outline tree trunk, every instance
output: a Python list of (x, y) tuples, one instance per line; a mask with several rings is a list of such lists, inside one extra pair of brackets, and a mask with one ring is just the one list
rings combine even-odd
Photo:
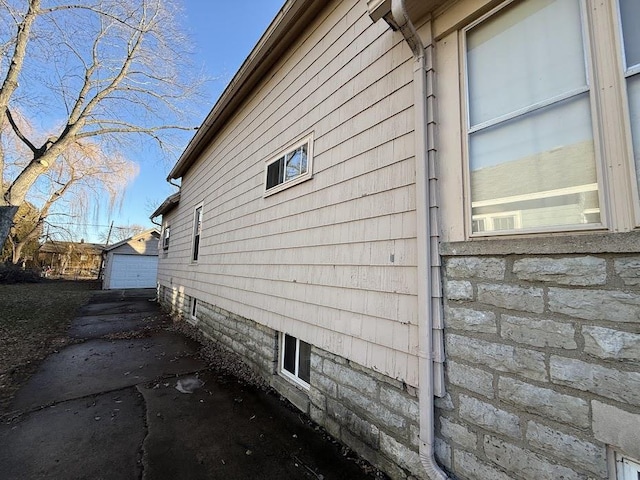
[(23, 247), (25, 246), (26, 242), (19, 242), (13, 245), (13, 253), (12, 262), (15, 266), (16, 265), (20, 262), (20, 259)]
[(18, 210), (18, 206), (10, 205), (8, 206), (0, 206), (0, 250), (3, 248), (6, 242), (12, 226), (14, 218)]

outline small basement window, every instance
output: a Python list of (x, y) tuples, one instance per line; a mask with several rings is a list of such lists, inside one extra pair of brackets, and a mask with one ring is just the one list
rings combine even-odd
[(311, 345), (297, 338), (287, 334), (281, 334), (280, 357), (280, 370), (282, 374), (307, 389), (310, 387), (310, 367)]
[(194, 297), (192, 297), (191, 302), (191, 319), (196, 320), (197, 320), (197, 307), (198, 303), (196, 298)]
[(283, 151), (267, 162), (266, 166), (265, 181), (265, 194), (268, 195), (311, 178), (312, 168), (311, 169), (312, 157), (312, 136), (309, 136), (304, 139), (294, 144)]
[(628, 458), (621, 455), (616, 455), (616, 467), (617, 473), (616, 480), (640, 480), (640, 463), (634, 460)]

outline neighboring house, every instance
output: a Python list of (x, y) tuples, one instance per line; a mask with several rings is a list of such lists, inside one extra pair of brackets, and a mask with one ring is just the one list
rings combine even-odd
[(242, 66), (168, 176), (181, 181), (182, 189), (159, 209), (168, 243), (159, 265), (159, 299), (221, 344), (235, 351), (312, 419), (393, 477), (445, 478), (445, 473), (459, 479), (637, 479), (640, 459), (640, 228), (640, 38), (638, 2), (585, 0), (455, 1), (421, 0), (288, 0)]
[(42, 267), (46, 269), (50, 268), (49, 275), (58, 275), (98, 279), (104, 246), (99, 244), (87, 243), (83, 241), (78, 243), (52, 240), (44, 243), (40, 248), (38, 254), (38, 261)]
[(156, 229), (150, 229), (113, 245), (106, 247), (104, 252), (103, 279), (103, 289), (156, 288), (158, 264), (158, 246), (160, 234)]

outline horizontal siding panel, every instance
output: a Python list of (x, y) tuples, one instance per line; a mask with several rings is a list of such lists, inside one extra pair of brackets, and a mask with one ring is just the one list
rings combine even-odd
[[(409, 326), (380, 318), (354, 315), (348, 312), (331, 309), (317, 310), (319, 314), (315, 315), (314, 311), (303, 310), (307, 321), (301, 322), (296, 316), (296, 301), (290, 299), (278, 298), (269, 299), (265, 306), (256, 306), (244, 302), (240, 303), (220, 297), (222, 301), (221, 308), (239, 313), (250, 318), (252, 314), (259, 313), (264, 324), (274, 329), (294, 334), (311, 343), (317, 344), (314, 338), (302, 338), (302, 332), (311, 325), (328, 331), (359, 339), (369, 343), (373, 343), (390, 350), (396, 349), (408, 354), (408, 344)], [(393, 332), (393, 324), (398, 325), (398, 330), (394, 333), (387, 335), (389, 331)], [(286, 316), (279, 312), (286, 305)], [(378, 323), (385, 325), (383, 327), (377, 328)]]
[[(319, 307), (338, 310), (348, 313), (357, 314), (378, 318), (398, 320), (400, 294), (387, 292), (352, 289), (347, 289), (340, 287), (321, 285), (308, 285), (282, 281), (224, 275), (217, 275), (207, 274), (210, 280), (205, 294), (210, 292), (217, 297), (231, 299), (240, 299), (250, 305), (254, 305), (261, 301), (265, 304), (283, 299), (291, 302), (293, 307), (301, 314), (295, 318), (312, 318), (316, 316), (315, 309)], [(268, 299), (257, 299), (261, 295), (268, 297)], [(204, 276), (201, 271), (199, 276)]]
[(311, 287), (320, 286), (332, 286), (349, 289), (416, 295), (416, 268), (395, 266), (394, 267), (361, 265), (355, 266), (319, 265), (304, 265), (278, 264), (274, 262), (270, 264), (222, 265), (215, 265), (206, 273), (210, 275), (229, 276), (278, 282), (287, 282), (305, 284)]
[[(405, 187), (412, 189), (415, 179), (415, 167), (413, 159), (405, 160), (377, 170), (338, 179), (336, 177), (345, 173), (335, 175), (333, 184), (321, 185), (319, 175), (311, 181), (313, 187), (322, 187), (322, 190), (315, 190), (310, 193), (294, 196), (298, 187), (280, 192), (283, 196), (279, 199), (273, 199), (281, 194), (264, 199), (260, 198), (256, 200), (254, 195), (252, 200), (239, 208), (232, 208), (229, 204), (224, 207), (229, 209), (223, 213), (216, 213), (220, 210), (214, 211), (214, 230), (227, 232), (247, 226), (256, 227), (267, 223), (269, 228), (278, 228), (272, 225), (278, 221), (292, 221), (289, 216), (296, 213), (306, 214), (313, 211), (313, 219), (317, 215), (327, 215), (331, 207), (341, 204), (349, 212), (353, 204), (347, 202), (360, 201), (365, 196)], [(308, 220), (309, 214), (297, 221), (293, 220), (295, 225)], [(352, 213), (350, 218), (360, 218), (359, 213)], [(349, 219), (336, 218), (335, 221), (344, 221)], [(262, 192), (262, 185), (260, 185), (260, 195)], [(327, 194), (333, 195), (327, 199)]]
[[(364, 2), (340, 1), (331, 2), (266, 76), (183, 178), (180, 204), (165, 219), (172, 227), (170, 249), (160, 256), (159, 281), (219, 307), (296, 336), (319, 347), (417, 386), (417, 343), (411, 336), (417, 332), (417, 263), (413, 96), (413, 65), (411, 54), (398, 35), (391, 35), (383, 22), (371, 23)], [(264, 198), (264, 165), (289, 143), (313, 131), (313, 175), (312, 179)], [(193, 212), (198, 203), (203, 202), (203, 226), (198, 264), (191, 264)]]
[[(408, 238), (364, 243), (360, 242), (354, 243), (319, 245), (283, 248), (279, 246), (272, 249), (257, 248), (252, 250), (216, 252), (215, 260), (216, 265), (297, 265), (301, 266), (322, 265), (349, 266), (406, 266), (415, 267), (416, 251), (416, 238)], [(237, 246), (234, 242), (228, 246)]]

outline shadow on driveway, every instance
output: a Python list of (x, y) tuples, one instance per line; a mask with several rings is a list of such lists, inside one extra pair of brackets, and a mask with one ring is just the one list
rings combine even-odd
[[(69, 332), (78, 342), (47, 358), (38, 371), (15, 397), (12, 405), (13, 417), (0, 426), (0, 472), (3, 479), (258, 479), (347, 479), (374, 478), (345, 455), (345, 451), (299, 413), (272, 395), (207, 366), (198, 355), (201, 345), (167, 328), (171, 324), (152, 300), (154, 290), (97, 292), (73, 322)], [(179, 382), (187, 393), (183, 393), (176, 388)]]

